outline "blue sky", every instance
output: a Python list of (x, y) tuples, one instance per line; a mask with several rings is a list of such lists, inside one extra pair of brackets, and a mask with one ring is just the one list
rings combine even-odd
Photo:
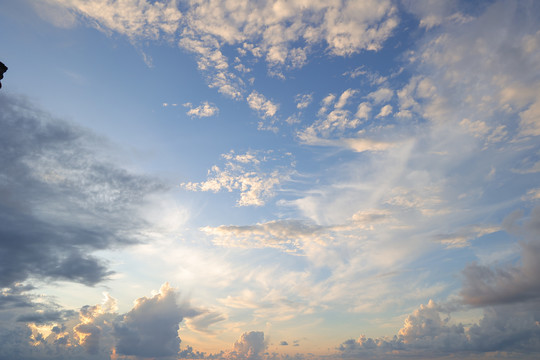
[(540, 9), (535, 1), (295, 1), (0, 0), (0, 60), (8, 66), (0, 92), (0, 180), (0, 359), (151, 359), (210, 358), (261, 360), (275, 358), (442, 359), (537, 358), (540, 352), (540, 240), (540, 147)]

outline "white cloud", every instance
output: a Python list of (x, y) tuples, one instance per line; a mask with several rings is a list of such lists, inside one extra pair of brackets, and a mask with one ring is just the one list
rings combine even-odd
[(440, 235), (436, 236), (436, 240), (448, 248), (460, 248), (465, 247), (470, 245), (470, 241), (481, 237), (501, 230), (501, 228), (497, 226), (469, 226), (465, 228), (459, 229), (455, 233)]
[(279, 168), (269, 172), (260, 171), (260, 164), (269, 161), (278, 160), (265, 154), (258, 158), (255, 156), (258, 154), (249, 152), (241, 155), (236, 155), (232, 153), (221, 155), (224, 159), (228, 160), (223, 168), (214, 165), (208, 173), (209, 179), (201, 183), (193, 182), (182, 183), (181, 187), (191, 191), (211, 191), (215, 193), (223, 190), (240, 192), (240, 198), (237, 202), (237, 206), (261, 206), (265, 204), (266, 200), (274, 196), (275, 188), (279, 186), (281, 182), (288, 179), (288, 170)]
[(390, 101), (392, 98), (394, 93), (391, 89), (383, 87), (367, 95), (367, 98), (372, 99), (375, 104), (377, 104)]
[(274, 116), (278, 109), (278, 105), (274, 104), (272, 101), (268, 100), (261, 94), (254, 90), (247, 98), (248, 105), (254, 110), (258, 112), (260, 117), (264, 119), (270, 117)]
[(308, 107), (311, 103), (313, 99), (313, 95), (311, 94), (297, 94), (295, 98), (296, 105), (298, 109), (304, 109)]
[(127, 36), (132, 39), (137, 38), (147, 38), (155, 40), (163, 36), (173, 36), (179, 28), (182, 15), (178, 9), (175, 0), (166, 0), (162, 2), (148, 2), (145, 0), (115, 0), (111, 1), (107, 0), (86, 1), (82, 0), (54, 0), (53, 2), (72, 10), (82, 15), (87, 19), (91, 20), (89, 23), (94, 25), (99, 29), (107, 31), (111, 30)]
[(376, 118), (385, 117), (391, 114), (392, 114), (393, 108), (392, 106), (388, 104), (381, 108), (380, 112), (379, 113), (376, 117)]
[(359, 91), (351, 89), (347, 89), (341, 94), (338, 101), (335, 105), (336, 110), (337, 109), (340, 109), (344, 107), (347, 103), (348, 99), (356, 94)]
[(200, 229), (207, 234), (213, 236), (213, 242), (218, 245), (228, 247), (262, 248), (264, 247), (277, 248), (287, 252), (295, 253), (301, 250), (304, 246), (304, 242), (317, 241), (324, 241), (323, 239), (328, 237), (328, 230), (321, 227), (299, 221), (288, 220), (286, 221), (274, 221), (252, 225), (244, 226), (224, 225), (216, 227), (204, 227)]
[(187, 112), (188, 115), (193, 117), (194, 116), (200, 118), (206, 117), (210, 117), (216, 115), (219, 111), (218, 107), (206, 101), (203, 101), (200, 106), (194, 107), (193, 107), (191, 103), (185, 103), (184, 106), (190, 109)]
[(363, 102), (359, 104), (355, 116), (356, 117), (360, 119), (365, 119), (367, 120), (371, 111), (371, 107), (369, 103), (365, 102)]

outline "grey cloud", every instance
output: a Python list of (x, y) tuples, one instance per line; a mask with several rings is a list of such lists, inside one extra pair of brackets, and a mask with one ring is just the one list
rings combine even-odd
[(134, 233), (146, 224), (136, 214), (137, 207), (142, 205), (147, 194), (165, 190), (165, 186), (156, 180), (130, 173), (104, 159), (99, 149), (107, 144), (92, 133), (67, 122), (56, 119), (24, 99), (4, 94), (0, 97), (0, 169), (0, 239), (0, 286), (7, 287), (32, 277), (65, 280), (91, 285), (98, 283), (111, 274), (106, 263), (91, 255), (91, 251), (129, 244), (138, 241)]
[(264, 352), (267, 347), (267, 343), (264, 338), (264, 332), (258, 331), (252, 331), (243, 333), (239, 339), (234, 343), (233, 351), (229, 355), (230, 358), (237, 359), (253, 360), (257, 360), (261, 359)]
[(0, 294), (0, 310), (18, 308), (31, 307), (32, 303), (31, 299), (27, 296), (26, 292), (34, 289), (34, 286), (28, 285), (17, 284), (12, 287), (8, 287), (1, 289)]
[(118, 354), (127, 355), (132, 355), (140, 357), (160, 357), (176, 355), (179, 351), (180, 341), (178, 334), (179, 324), (183, 319), (186, 314), (193, 314), (192, 310), (184, 309), (178, 305), (176, 299), (178, 295), (166, 284), (161, 288), (160, 293), (151, 298), (142, 298), (138, 299), (134, 308), (128, 313), (124, 315), (122, 319), (114, 324), (114, 335), (116, 339), (116, 350)]
[(440, 306), (430, 301), (429, 305), (423, 305), (406, 319), (403, 327), (398, 334), (391, 338), (368, 338), (362, 335), (358, 340), (350, 339), (341, 344), (338, 348), (343, 357), (366, 358), (379, 358), (383, 355), (385, 359), (414, 358), (424, 359), (444, 358), (451, 356), (463, 359), (476, 359), (480, 356), (499, 351), (505, 358), (535, 359), (540, 351), (540, 335), (538, 303), (531, 305), (489, 307), (485, 309), (483, 318), (477, 323), (467, 328), (462, 324), (452, 324), (449, 317), (441, 317)]
[(60, 322), (72, 317), (75, 315), (75, 311), (66, 310), (61, 310), (57, 311), (38, 312), (31, 314), (20, 315), (17, 319), (18, 322), (22, 322), (40, 324), (44, 324), (54, 322)]
[(226, 320), (226, 318), (223, 314), (216, 312), (206, 311), (199, 314), (193, 318), (188, 320), (187, 324), (189, 328), (195, 331), (201, 332), (212, 333), (209, 327), (216, 323)]
[(285, 346), (289, 345), (287, 341), (281, 341), (279, 345), (284, 346)]
[[(167, 284), (163, 284), (159, 293), (149, 298), (145, 297), (137, 299), (132, 310), (124, 314), (117, 314), (117, 301), (108, 294), (101, 304), (84, 306), (77, 312), (62, 309), (53, 303), (38, 305), (42, 312), (22, 313), (18, 316), (0, 311), (0, 360), (9, 359), (85, 359), (99, 360), (111, 358), (111, 349), (115, 349), (118, 359), (168, 358), (205, 358), (205, 353), (195, 352), (190, 347), (179, 353), (180, 340), (178, 336), (179, 324), (185, 317), (193, 317), (200, 313), (188, 304), (178, 302), (178, 293)], [(52, 325), (51, 333), (45, 337), (31, 326), (42, 324)], [(9, 321), (9, 318), (16, 318), (16, 321)]]
[(463, 286), (461, 294), (465, 303), (476, 306), (517, 303), (540, 299), (540, 263), (540, 208), (535, 208), (524, 222), (523, 213), (518, 211), (511, 214), (502, 222), (508, 232), (516, 234), (525, 240), (519, 244), (522, 248), (521, 265), (510, 265), (491, 268), (487, 266), (472, 263), (463, 270)]

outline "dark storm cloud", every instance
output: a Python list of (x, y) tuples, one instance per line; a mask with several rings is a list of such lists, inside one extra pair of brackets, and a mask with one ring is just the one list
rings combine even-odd
[(111, 272), (103, 261), (91, 255), (92, 251), (136, 242), (135, 232), (145, 224), (136, 214), (137, 207), (143, 204), (146, 194), (166, 189), (163, 185), (152, 179), (132, 174), (106, 160), (100, 149), (107, 146), (106, 142), (86, 130), (69, 123), (54, 118), (22, 98), (1, 94), (0, 99), (0, 287), (9, 287), (33, 277), (56, 280), (66, 280), (92, 285), (106, 278)]
[(540, 208), (535, 208), (527, 219), (521, 211), (514, 212), (505, 219), (503, 225), (508, 232), (516, 235), (524, 239), (520, 244), (522, 249), (521, 264), (495, 267), (494, 268), (474, 263), (467, 266), (463, 271), (464, 279), (461, 294), (465, 303), (476, 306), (519, 303), (529, 301), (539, 301), (540, 295)]

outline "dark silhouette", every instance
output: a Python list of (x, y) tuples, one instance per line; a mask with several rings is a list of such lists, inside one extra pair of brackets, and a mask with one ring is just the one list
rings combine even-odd
[[(4, 79), (3, 78), (3, 74), (8, 70), (8, 67), (4, 64), (1, 62), (0, 63), (0, 80)], [(2, 86), (1, 81), (0, 83), (0, 89)]]

